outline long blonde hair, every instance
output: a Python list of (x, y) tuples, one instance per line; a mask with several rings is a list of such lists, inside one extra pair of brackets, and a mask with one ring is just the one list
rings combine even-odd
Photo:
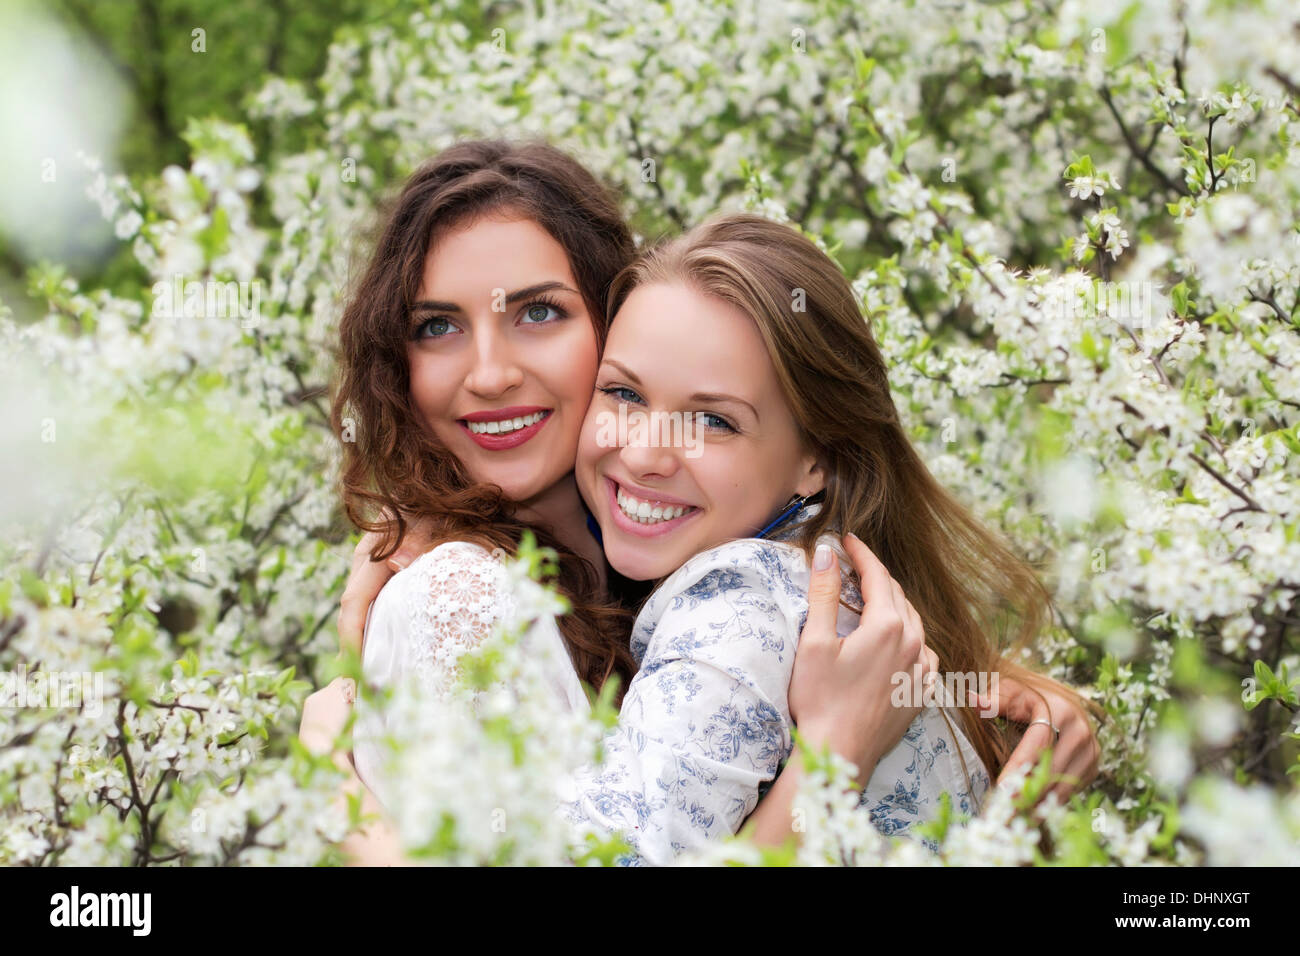
[[(1033, 642), (1050, 616), (1050, 597), (1032, 569), (934, 479), (907, 437), (890, 392), (885, 362), (843, 272), (815, 244), (789, 227), (753, 215), (729, 214), (709, 221), (641, 256), (614, 279), (608, 306), (611, 318), (635, 287), (651, 283), (679, 284), (735, 305), (755, 320), (805, 442), (825, 469), (825, 499), (819, 512), (802, 526), (795, 542), (809, 554), (823, 532), (854, 532), (872, 550), (898, 582), (924, 622), (926, 644), (936, 652), (943, 672), (999, 674), (1038, 690), (1050, 684), (1080, 703), (1076, 693), (1009, 660), (1006, 655)], [(995, 776), (1005, 763), (1011, 745), (995, 722), (980, 719), (975, 709), (959, 701), (962, 724), (985, 765)]]

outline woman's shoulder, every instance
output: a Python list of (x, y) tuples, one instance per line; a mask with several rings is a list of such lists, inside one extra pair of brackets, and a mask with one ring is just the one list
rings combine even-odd
[(512, 612), (510, 583), (502, 555), (470, 540), (443, 541), (392, 576), (372, 604), (367, 625), (367, 648), (370, 634), (412, 638), (418, 648), (476, 643), (490, 632), (496, 622)]
[(470, 540), (454, 539), (441, 542), (412, 562), (411, 568), (420, 563), (434, 567), (448, 566), (459, 568), (468, 566), (477, 567), (500, 566), (505, 558), (505, 552), (500, 548), (489, 548), (483, 544)]
[(451, 589), (461, 598), (472, 596), (475, 591), (486, 593), (502, 589), (507, 579), (504, 566), (504, 554), (500, 549), (490, 550), (478, 543), (466, 540), (443, 541), (417, 558), (407, 567), (395, 573), (382, 590), (376, 603), (386, 598), (390, 602), (400, 597), (418, 596), (424, 598), (441, 590)]
[[(662, 600), (688, 591), (703, 596), (730, 589), (763, 587), (778, 598), (790, 600), (802, 614), (806, 609), (806, 598), (811, 569), (808, 553), (791, 541), (766, 538), (745, 538), (732, 540), (699, 553), (686, 562), (656, 588), (655, 595)], [(857, 590), (851, 571), (852, 564), (835, 534), (827, 533), (817, 538), (817, 545), (827, 544), (837, 553), (845, 581), (845, 591), (856, 594)]]
[(789, 544), (754, 538), (731, 540), (693, 556), (656, 589), (655, 596), (667, 601), (704, 600), (729, 592), (763, 590), (776, 598), (802, 596), (805, 590), (796, 579), (807, 570), (807, 561), (801, 549)]
[[(806, 608), (806, 579), (800, 583), (800, 569), (807, 567), (802, 552), (794, 546), (752, 538), (729, 541), (693, 556), (656, 588), (639, 613), (633, 629), (632, 648), (634, 656), (641, 662), (657, 633), (668, 627), (680, 639), (693, 636), (698, 641), (703, 633), (737, 634), (757, 628), (769, 636), (761, 644), (784, 648), (789, 631), (797, 633), (799, 621)], [(736, 619), (744, 617), (748, 623), (741, 625)]]

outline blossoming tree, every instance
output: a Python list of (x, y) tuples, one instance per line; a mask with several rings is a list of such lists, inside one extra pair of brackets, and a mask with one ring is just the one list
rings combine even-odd
[[(0, 664), (12, 693), (0, 710), (0, 863), (114, 864), (327, 862), (350, 823), (332, 805), (333, 769), (296, 746), (297, 709), (337, 648), (331, 625), (351, 546), (332, 483), (339, 441), (325, 415), (337, 315), (378, 201), (429, 155), (465, 135), (542, 136), (570, 150), (616, 185), (641, 236), (655, 237), (736, 205), (800, 224), (843, 264), (886, 355), (897, 402), (934, 472), (1044, 570), (1056, 616), (1035, 649), (1040, 667), (1087, 690), (1104, 707), (1102, 780), (1066, 808), (1000, 796), (965, 827), (944, 820), (927, 831), (938, 852), (878, 837), (844, 802), (835, 761), (822, 763), (802, 793), (802, 862), (1296, 862), (1300, 840), (1297, 740), (1300, 550), (1300, 20), (1290, 3), (947, 4), (929, 0), (639, 3), (547, 2), (502, 5), (494, 18), (415, 14), (404, 27), (341, 32), (314, 85), (267, 78), (247, 106), (264, 154), (241, 125), (191, 121), (191, 162), (131, 183), (88, 161), (88, 190), (138, 263), (130, 288), (84, 289), (55, 265), (32, 270), (28, 298), (0, 316), (5, 394)], [(558, 750), (509, 746), (556, 732), (545, 713), (499, 706), (492, 721), (463, 721), (453, 742), (414, 761), (403, 836), (431, 860), (513, 862), (613, 859), (600, 845), (568, 846), (538, 800), (559, 763), (589, 757), (596, 730), (567, 727), (575, 744)], [(59, 675), (94, 675), (86, 700), (54, 699)], [(738, 841), (704, 858), (779, 861)], [(520, 672), (507, 640), (486, 681)], [(508, 826), (493, 828), (473, 808), (510, 807)], [(491, 758), (452, 761), (472, 745)]]

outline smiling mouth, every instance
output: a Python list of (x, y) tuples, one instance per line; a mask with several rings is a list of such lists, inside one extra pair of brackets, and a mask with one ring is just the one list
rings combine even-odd
[(618, 508), (626, 518), (643, 525), (655, 525), (667, 523), (689, 515), (699, 510), (695, 506), (671, 504), (650, 499), (643, 499), (632, 495), (615, 482), (615, 497)]
[(481, 448), (491, 452), (505, 452), (525, 446), (542, 430), (553, 415), (554, 410), (532, 406), (520, 406), (473, 413), (456, 421), (469, 439)]
[(462, 420), (465, 426), (471, 434), (480, 435), (507, 435), (539, 423), (550, 414), (550, 411), (539, 411), (525, 415), (491, 421), (476, 421)]

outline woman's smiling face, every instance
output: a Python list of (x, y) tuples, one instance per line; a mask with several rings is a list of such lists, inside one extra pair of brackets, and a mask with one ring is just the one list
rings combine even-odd
[(427, 256), (417, 301), (412, 309), (408, 352), (411, 398), (431, 431), (463, 465), (474, 480), (499, 485), (508, 499), (524, 504), (549, 489), (572, 470), (579, 433), (590, 398), (598, 360), (597, 334), (563, 247), (534, 221), (504, 213), (475, 219), (439, 235)]
[(632, 579), (649, 580), (668, 575), (695, 554), (726, 541), (756, 534), (795, 495), (813, 494), (822, 488), (822, 471), (804, 445), (755, 322), (735, 306), (680, 284), (640, 285), (629, 294), (612, 325), (596, 380), (596, 393), (583, 426), (576, 467), (579, 488), (601, 527), (606, 558), (618, 572)]

